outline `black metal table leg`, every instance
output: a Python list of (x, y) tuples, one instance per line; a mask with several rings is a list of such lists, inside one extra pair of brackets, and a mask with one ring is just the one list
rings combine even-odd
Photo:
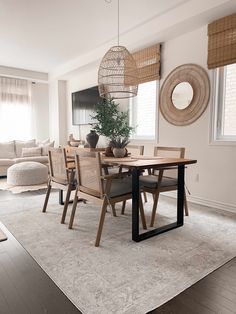
[(184, 173), (185, 165), (178, 165), (178, 180), (177, 203), (177, 221), (173, 223), (156, 228), (143, 233), (139, 234), (139, 169), (134, 168), (132, 172), (132, 229), (132, 240), (139, 242), (146, 239), (182, 226), (183, 226), (184, 222)]
[(139, 169), (135, 168), (134, 168), (132, 172), (132, 240), (133, 240), (137, 242), (139, 238), (139, 175), (140, 173)]
[(59, 190), (59, 203), (60, 205), (64, 205), (63, 196), (63, 190)]
[[(59, 190), (59, 203), (60, 205), (64, 205), (63, 194), (63, 190)], [(73, 200), (71, 200), (70, 199), (69, 204), (73, 203)]]
[(184, 187), (184, 180), (185, 166), (180, 165), (179, 167), (178, 165), (178, 181), (177, 200), (177, 222), (178, 226), (182, 226), (184, 223), (184, 209), (183, 211), (184, 205), (184, 192), (185, 194)]

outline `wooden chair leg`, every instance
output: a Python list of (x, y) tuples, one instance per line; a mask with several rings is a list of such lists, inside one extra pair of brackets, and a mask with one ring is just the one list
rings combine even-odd
[(69, 224), (68, 228), (71, 229), (72, 229), (73, 224), (74, 220), (74, 218), (75, 214), (78, 201), (77, 190), (76, 191), (73, 202), (71, 215)]
[(186, 191), (184, 191), (184, 205), (185, 215), (188, 216), (189, 216), (188, 203), (187, 202)]
[(139, 207), (141, 219), (142, 223), (143, 229), (147, 229), (146, 220), (144, 212), (143, 204), (141, 194), (139, 194), (139, 203), (140, 203)]
[(117, 217), (115, 206), (115, 204), (113, 203), (111, 203), (112, 212), (114, 217)]
[(156, 217), (157, 205), (159, 197), (159, 194), (161, 193), (157, 192), (156, 194), (153, 194), (153, 197), (154, 199), (152, 213), (150, 227), (153, 227), (154, 225), (155, 219)]
[(46, 210), (50, 194), (51, 190), (51, 182), (49, 182), (48, 185), (46, 194), (44, 203), (42, 212), (46, 212)]
[(122, 204), (121, 214), (124, 215), (125, 211), (126, 203), (126, 201), (123, 201)]
[(62, 214), (61, 223), (64, 224), (65, 222), (66, 215), (70, 199), (70, 197), (72, 189), (72, 185), (70, 183), (67, 190), (66, 198), (64, 204), (63, 212)]
[(143, 193), (144, 198), (144, 202), (147, 203), (147, 196), (145, 190)]
[(103, 228), (104, 221), (105, 219), (106, 209), (108, 204), (106, 198), (104, 198), (101, 210), (100, 218), (99, 223), (97, 234), (96, 240), (95, 243), (95, 247), (98, 247), (100, 243), (101, 236)]

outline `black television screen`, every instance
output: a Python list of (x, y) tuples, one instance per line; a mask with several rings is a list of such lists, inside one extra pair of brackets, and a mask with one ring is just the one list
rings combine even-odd
[(72, 93), (72, 121), (73, 125), (89, 124), (90, 123), (95, 122), (91, 119), (91, 115), (94, 110), (95, 106), (97, 103), (102, 101), (104, 99), (99, 96), (98, 86), (95, 86), (90, 88)]

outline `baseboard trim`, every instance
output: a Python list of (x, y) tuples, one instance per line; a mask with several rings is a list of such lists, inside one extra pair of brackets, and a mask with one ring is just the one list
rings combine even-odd
[[(198, 197), (193, 196), (191, 195), (187, 195), (187, 197), (188, 201), (193, 203), (206, 206), (229, 212), (236, 213), (236, 206), (231, 204), (205, 199)], [(163, 193), (167, 196), (174, 198), (176, 198), (176, 192), (171, 192), (173, 191), (169, 192)]]

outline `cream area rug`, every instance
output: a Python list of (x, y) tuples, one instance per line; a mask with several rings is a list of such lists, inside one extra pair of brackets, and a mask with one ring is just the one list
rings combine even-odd
[(7, 240), (7, 236), (5, 235), (1, 229), (0, 230), (0, 242), (3, 241)]
[(1, 178), (0, 181), (0, 190), (9, 191), (13, 193), (13, 194), (17, 194), (29, 191), (35, 191), (48, 188), (47, 187), (47, 183), (42, 184), (38, 185), (21, 186), (17, 186), (9, 185), (6, 178)]
[[(126, 214), (113, 217), (110, 212), (107, 213), (100, 247), (95, 249), (94, 245), (99, 215), (98, 208), (91, 204), (79, 204), (76, 214), (74, 229), (68, 230), (69, 214), (66, 225), (60, 224), (62, 208), (58, 203), (58, 193), (52, 193), (46, 214), (41, 212), (44, 195), (31, 196), (22, 198), (14, 196), (12, 200), (0, 201), (0, 219), (61, 289), (84, 314), (108, 314), (112, 313), (121, 314), (143, 314), (161, 305), (217, 268), (234, 257), (236, 253), (236, 218), (235, 214), (223, 212), (213, 209), (190, 204), (190, 216), (185, 218), (185, 226), (144, 241), (136, 243), (131, 240), (131, 203), (127, 204)], [(158, 219), (159, 223), (173, 220), (176, 212), (175, 201), (162, 196), (159, 204)], [(149, 221), (151, 201), (144, 206)]]

